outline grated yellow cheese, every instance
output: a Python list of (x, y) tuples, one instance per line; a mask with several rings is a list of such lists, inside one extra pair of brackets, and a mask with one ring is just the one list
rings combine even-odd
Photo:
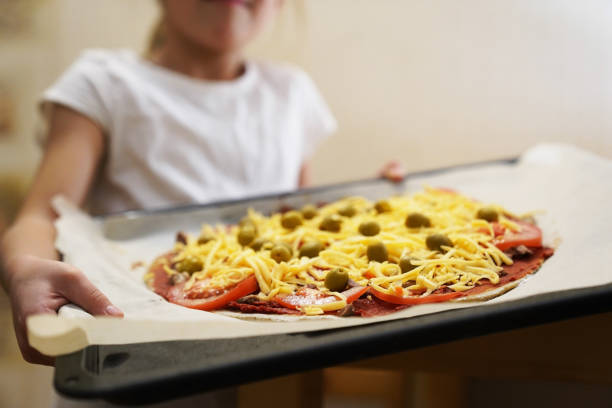
[[(285, 243), (294, 250), (290, 261), (277, 263), (271, 256), (271, 250), (266, 247), (258, 251), (240, 245), (237, 239), (239, 226), (228, 227), (204, 225), (201, 232), (214, 236), (213, 240), (199, 245), (196, 238), (188, 236), (186, 244), (177, 243), (175, 247), (176, 255), (164, 268), (168, 274), (179, 273), (169, 266), (189, 259), (196, 260), (200, 270), (193, 271), (186, 284), (185, 289), (192, 288), (197, 282), (207, 280), (208, 287), (223, 288), (235, 285), (253, 274), (259, 285), (261, 299), (271, 299), (279, 295), (295, 293), (299, 287), (310, 285), (335, 296), (338, 300), (330, 303), (301, 307), (304, 314), (315, 315), (346, 307), (346, 299), (341, 293), (331, 292), (324, 285), (325, 275), (330, 269), (341, 268), (348, 272), (349, 278), (362, 285), (369, 285), (382, 293), (411, 295), (411, 292), (429, 294), (444, 286), (456, 291), (469, 290), (485, 279), (496, 284), (503, 266), (512, 264), (512, 260), (493, 244), (494, 230), (489, 222), (474, 217), (482, 204), (462, 195), (426, 187), (424, 191), (411, 195), (400, 195), (388, 198), (392, 211), (378, 214), (372, 202), (360, 197), (348, 197), (321, 207), (316, 216), (294, 229), (284, 228), (281, 223), (282, 215), (278, 213), (266, 216), (250, 209), (247, 216), (256, 224), (257, 237), (276, 243)], [(319, 226), (324, 217), (334, 214), (347, 205), (352, 205), (357, 212), (351, 217), (343, 217), (340, 232), (321, 231)], [(426, 245), (426, 238), (433, 233), (441, 233), (449, 237), (454, 246), (444, 248), (446, 252), (431, 251)], [(388, 253), (388, 261), (381, 263), (367, 260), (367, 246), (376, 241), (383, 241)], [(316, 258), (297, 257), (302, 243), (317, 239), (325, 247)], [(405, 225), (406, 215), (415, 211), (431, 219), (431, 227), (409, 228)], [(357, 231), (363, 221), (377, 221), (381, 230), (375, 237), (365, 237)], [(501, 213), (499, 224), (511, 231), (518, 231), (521, 227), (511, 220), (513, 216), (500, 206), (494, 206)], [(397, 266), (400, 258), (406, 255), (412, 257), (415, 268), (405, 273)]]

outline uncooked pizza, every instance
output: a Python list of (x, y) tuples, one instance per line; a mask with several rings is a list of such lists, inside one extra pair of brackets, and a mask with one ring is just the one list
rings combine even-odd
[(349, 197), (320, 206), (311, 205), (267, 215), (250, 210), (237, 225), (203, 225), (199, 234), (191, 235), (179, 232), (172, 249), (155, 259), (144, 278), (150, 288), (170, 302), (187, 307), (209, 311), (233, 311), (240, 314), (370, 316), (388, 314), (415, 305), (438, 302), (483, 301), (504, 293), (535, 272), (554, 251), (542, 244), (542, 232), (530, 215), (517, 215), (499, 205), (483, 203), (448, 189), (427, 188), (422, 192), (391, 197), (375, 202), (359, 197)]

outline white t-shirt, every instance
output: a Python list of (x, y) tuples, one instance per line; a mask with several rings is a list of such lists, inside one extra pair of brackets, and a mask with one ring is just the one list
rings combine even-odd
[[(232, 81), (207, 81), (195, 79), (163, 68), (141, 58), (131, 51), (90, 50), (83, 53), (79, 58), (43, 96), (42, 103), (54, 102), (69, 107), (93, 120), (103, 129), (107, 142), (105, 163), (89, 197), (89, 209), (93, 214), (109, 213), (138, 208), (150, 208), (242, 197), (250, 195), (293, 190), (298, 186), (300, 168), (321, 141), (336, 130), (336, 122), (312, 81), (303, 71), (291, 66), (249, 62), (242, 76)], [(232, 389), (192, 397), (159, 406), (235, 406)], [(100, 401), (95, 402), (71, 401), (61, 398), (56, 401), (57, 407), (114, 406)]]
[(336, 130), (336, 122), (314, 84), (304, 72), (294, 67), (260, 62), (247, 62), (244, 74), (232, 81), (207, 81), (192, 78), (156, 65), (129, 51), (90, 50), (83, 53), (78, 59), (43, 96), (43, 103), (53, 102), (67, 106), (88, 117), (101, 126), (107, 138), (107, 156), (99, 178), (92, 190), (89, 202), (90, 211), (95, 214), (115, 212), (138, 208), (150, 208), (242, 197), (250, 195), (293, 190), (298, 186), (300, 168), (321, 141)]

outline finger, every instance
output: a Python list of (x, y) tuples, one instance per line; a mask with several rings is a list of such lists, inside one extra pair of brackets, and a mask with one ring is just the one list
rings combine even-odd
[(405, 175), (404, 167), (399, 164), (395, 164), (392, 166), (388, 166), (382, 174), (383, 177), (391, 181), (396, 182), (402, 181)]
[(381, 169), (379, 173), (380, 175), (384, 177), (387, 172), (394, 167), (398, 166), (399, 163), (397, 161), (393, 160), (394, 161), (387, 162)]
[(57, 289), (70, 301), (80, 306), (88, 312), (94, 315), (105, 315), (122, 317), (123, 314), (117, 307), (113, 305), (105, 295), (99, 290), (79, 271), (75, 268), (71, 267), (61, 275), (61, 287)]
[(398, 182), (402, 181), (404, 177), (404, 173), (400, 171), (397, 169), (389, 169), (383, 176), (387, 179), (394, 182)]
[(406, 173), (405, 169), (402, 164), (397, 161), (391, 161), (386, 163), (381, 170), (380, 173), (381, 176), (391, 181), (395, 182), (399, 182), (403, 180)]

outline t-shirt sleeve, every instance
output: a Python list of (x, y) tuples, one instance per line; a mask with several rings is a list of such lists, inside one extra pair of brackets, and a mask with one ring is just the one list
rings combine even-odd
[(327, 138), (337, 130), (337, 123), (330, 109), (312, 80), (308, 75), (302, 72), (300, 76), (300, 84), (304, 133), (302, 160), (305, 161), (311, 158), (320, 144)]
[(65, 71), (55, 83), (42, 94), (40, 105), (43, 110), (51, 103), (61, 104), (82, 114), (95, 122), (107, 131), (110, 125), (110, 119), (109, 108), (112, 102), (110, 100), (111, 91), (103, 52), (86, 51)]

